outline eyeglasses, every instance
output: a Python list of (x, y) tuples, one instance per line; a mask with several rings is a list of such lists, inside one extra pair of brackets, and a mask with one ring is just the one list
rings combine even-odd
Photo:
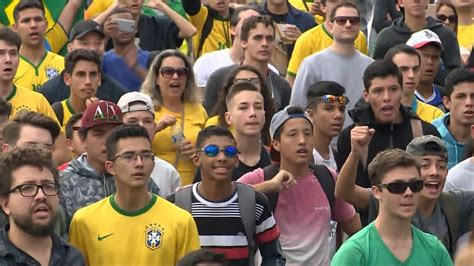
[(456, 22), (457, 20), (457, 19), (456, 15), (452, 15), (448, 16), (441, 14), (437, 15), (436, 14), (437, 19), (443, 22), (446, 22), (446, 20), (449, 20), (450, 23)]
[(123, 159), (124, 161), (129, 163), (135, 161), (139, 156), (142, 161), (154, 161), (155, 155), (153, 152), (149, 151), (145, 151), (143, 152), (138, 153), (134, 152), (126, 152), (121, 154), (114, 157), (113, 161), (117, 160), (119, 158)]
[(344, 96), (337, 96), (331, 95), (327, 94), (329, 95), (324, 95), (320, 97), (316, 98), (318, 99), (325, 103), (335, 103), (336, 101), (341, 104), (343, 105), (347, 105), (350, 101), (348, 97)]
[(198, 152), (203, 152), (209, 157), (213, 158), (217, 156), (220, 152), (224, 152), (224, 155), (228, 158), (234, 158), (239, 153), (236, 147), (234, 146), (227, 146), (222, 149), (221, 149), (216, 145), (212, 145), (212, 144), (207, 146), (202, 149), (198, 150)]
[(243, 82), (247, 82), (251, 83), (255, 85), (259, 85), (261, 84), (261, 80), (258, 78), (238, 78), (234, 79), (234, 84), (240, 83)]
[(333, 21), (335, 21), (339, 26), (343, 26), (346, 25), (347, 21), (349, 21), (351, 25), (358, 25), (360, 22), (360, 18), (355, 16), (337, 16), (339, 17), (334, 17)]
[(58, 194), (59, 188), (59, 184), (55, 183), (48, 183), (40, 185), (34, 184), (27, 184), (19, 185), (10, 190), (9, 193), (12, 193), (18, 190), (23, 197), (35, 197), (40, 189), (41, 189), (44, 195), (49, 196), (53, 196)]
[(174, 75), (176, 73), (179, 79), (180, 78), (187, 77), (189, 74), (189, 69), (185, 67), (181, 68), (163, 67), (159, 70), (164, 79), (165, 78), (172, 78)]
[(415, 193), (419, 192), (423, 189), (424, 185), (424, 181), (419, 179), (413, 181), (407, 182), (401, 181), (397, 181), (390, 183), (386, 184), (382, 184), (376, 185), (379, 187), (386, 188), (390, 193), (395, 194), (403, 194), (406, 190), (408, 186), (412, 192)]

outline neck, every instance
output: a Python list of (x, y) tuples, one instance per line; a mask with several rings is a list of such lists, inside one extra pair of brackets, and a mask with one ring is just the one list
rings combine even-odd
[(120, 208), (128, 212), (134, 212), (144, 208), (151, 200), (151, 194), (147, 191), (147, 187), (145, 186), (137, 188), (121, 188), (121, 186), (116, 186), (117, 190), (114, 197), (115, 201)]
[(114, 43), (114, 50), (117, 55), (125, 55), (126, 52), (128, 52), (133, 49), (136, 50), (137, 48), (135, 45), (134, 41), (129, 42), (131, 43), (125, 44), (119, 44), (115, 42)]
[(13, 81), (11, 80), (9, 81), (0, 81), (0, 96), (3, 100), (4, 99), (9, 95), (13, 88)]
[(433, 84), (431, 83), (424, 82), (420, 82), (420, 83), (417, 89), (418, 93), (419, 93), (425, 98), (426, 98), (430, 97), (433, 93)]
[(280, 168), (281, 169), (285, 170), (292, 174), (295, 178), (308, 176), (311, 171), (308, 163), (300, 164), (294, 164), (288, 161), (281, 157)]
[(471, 125), (467, 125), (467, 126), (460, 124), (456, 121), (452, 119), (450, 119), (450, 123), (448, 126), (448, 128), (450, 132), (458, 142), (462, 143), (466, 143), (470, 138), (471, 137), (470, 130)]
[(260, 154), (260, 150), (261, 146), (260, 142), (261, 136), (248, 136), (237, 133), (235, 135), (238, 151), (242, 154)]
[(244, 65), (250, 65), (256, 68), (264, 78), (268, 76), (268, 61), (260, 61), (254, 60), (248, 56), (245, 56), (245, 57), (242, 63)]
[(425, 28), (427, 24), (426, 19), (424, 16), (416, 17), (409, 16), (405, 16), (405, 23), (408, 28), (413, 32), (416, 32), (421, 30)]
[(387, 217), (381, 209), (379, 214), (374, 223), (382, 239), (388, 239), (392, 241), (405, 240), (411, 238), (411, 219), (397, 219), (393, 217)]
[(105, 164), (105, 163), (101, 162), (103, 163), (98, 162), (95, 160), (91, 160), (91, 159), (87, 157), (87, 153), (86, 156), (86, 158), (88, 162), (94, 169), (96, 171), (100, 174), (106, 173)]
[(331, 46), (331, 50), (335, 53), (342, 56), (350, 56), (354, 54), (356, 50), (353, 42), (351, 43), (343, 43), (335, 41), (334, 40)]
[(461, 8), (457, 9), (458, 19), (458, 24), (461, 25), (470, 25), (474, 23), (474, 7), (468, 7), (466, 8)]
[[(401, 101), (402, 105), (403, 105), (407, 107), (411, 107), (412, 104), (415, 96), (414, 97), (414, 92), (410, 91), (410, 93), (408, 90), (404, 90), (402, 94), (402, 98)], [(415, 111), (417, 110), (412, 110)]]
[(11, 223), (10, 228), (8, 232), (8, 237), (13, 244), (18, 248), (24, 251), (36, 259), (40, 256), (44, 256), (44, 254), (50, 254), (52, 249), (53, 243), (51, 236), (33, 236), (24, 232), (20, 229), (13, 223)]
[(288, 6), (286, 2), (287, 1), (279, 3), (281, 4), (276, 4), (272, 3), (269, 1), (267, 1), (267, 9), (270, 13), (278, 15), (288, 14)]
[(318, 151), (318, 152), (325, 160), (329, 159), (330, 153), (330, 148), (329, 146), (332, 138), (327, 136), (316, 130), (314, 130), (313, 135), (314, 148)]
[(38, 64), (40, 60), (41, 60), (46, 52), (46, 50), (44, 46), (44, 44), (42, 44), (35, 47), (29, 47), (25, 45), (20, 46), (19, 54), (24, 57), (28, 59), (31, 63), (36, 64)]
[(218, 11), (218, 15), (222, 17), (223, 18), (229, 18), (230, 14), (230, 8), (228, 8), (222, 11)]
[(209, 180), (206, 178), (202, 178), (202, 182), (198, 184), (198, 191), (205, 199), (216, 202), (222, 201), (228, 198), (233, 192), (235, 188), (232, 182), (230, 182), (230, 177), (228, 180), (222, 181)]
[(168, 98), (170, 99), (163, 100), (163, 106), (170, 111), (173, 112), (177, 113), (181, 112), (181, 99), (179, 98)]
[(73, 94), (72, 93), (69, 99), (69, 102), (73, 109), (75, 113), (80, 112), (81, 112), (85, 111), (86, 107), (86, 101), (81, 99), (77, 97)]
[(437, 199), (427, 199), (423, 197), (420, 197), (419, 205), (418, 206), (418, 210), (424, 218), (430, 218), (432, 215), (435, 209), (437, 201)]

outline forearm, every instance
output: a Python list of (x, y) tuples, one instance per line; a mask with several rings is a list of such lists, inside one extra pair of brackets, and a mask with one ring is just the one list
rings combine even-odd
[(354, 234), (360, 230), (362, 228), (359, 214), (355, 212), (354, 216), (340, 223), (343, 231), (350, 236)]
[(103, 25), (108, 18), (118, 7), (118, 6), (113, 4), (103, 12), (101, 13), (93, 19), (94, 21), (100, 25)]
[(195, 35), (197, 30), (196, 29), (193, 25), (180, 15), (165, 4), (164, 4), (162, 8), (162, 12), (165, 14), (175, 23), (179, 30), (179, 37), (182, 38), (186, 38), (191, 37)]
[(69, 32), (73, 25), (75, 17), (79, 9), (81, 8), (82, 4), (81, 2), (73, 1), (68, 1), (68, 2), (64, 7), (58, 19), (58, 21), (63, 28), (66, 33), (70, 33)]
[(262, 259), (262, 266), (266, 265), (270, 266), (274, 266), (285, 265), (286, 261), (286, 260), (283, 256), (280, 243), (278, 239), (276, 239), (268, 243), (262, 244), (259, 245), (259, 249)]
[(335, 196), (342, 199), (358, 208), (367, 209), (369, 201), (369, 197), (366, 190), (356, 185), (356, 178), (358, 170), (359, 156), (351, 152), (348, 157), (341, 170), (338, 176), (335, 188)]
[(276, 192), (278, 192), (272, 180), (270, 180), (254, 185), (253, 184), (254, 189), (264, 194), (268, 194)]

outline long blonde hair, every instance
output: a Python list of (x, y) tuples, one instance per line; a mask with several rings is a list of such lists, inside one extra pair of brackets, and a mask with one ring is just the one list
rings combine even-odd
[(184, 54), (177, 50), (169, 49), (161, 52), (154, 58), (151, 64), (150, 68), (144, 81), (141, 87), (141, 92), (151, 97), (156, 111), (160, 110), (163, 104), (163, 99), (158, 84), (156, 84), (156, 79), (162, 64), (163, 60), (168, 57), (177, 57), (181, 59), (189, 70), (189, 73), (187, 77), (185, 89), (181, 97), (181, 101), (185, 103), (201, 103), (199, 98), (194, 76), (193, 70), (191, 64)]

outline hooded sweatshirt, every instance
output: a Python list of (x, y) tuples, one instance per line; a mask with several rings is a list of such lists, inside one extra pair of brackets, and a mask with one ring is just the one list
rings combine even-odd
[[(66, 169), (60, 173), (60, 187), (61, 195), (60, 199), (61, 205), (65, 213), (67, 226), (68, 228), (75, 212), (79, 209), (88, 205), (96, 202), (115, 193), (116, 190), (114, 177), (107, 173), (99, 174), (88, 161), (85, 153), (72, 161)], [(156, 194), (158, 193), (158, 189), (155, 183), (152, 181), (148, 183), (148, 190)]]
[[(445, 78), (450, 71), (461, 66), (462, 65), (461, 61), (459, 45), (456, 36), (453, 31), (443, 26), (443, 24), (430, 17), (426, 18), (427, 24), (426, 28), (432, 31), (438, 35), (443, 45), (441, 56), (443, 63), (437, 76), (437, 82), (438, 80), (442, 83), (436, 83), (443, 86)], [(411, 36), (413, 31), (409, 29), (405, 23), (405, 17), (401, 17), (395, 20), (394, 20), (391, 26), (381, 31), (377, 38), (375, 50), (373, 55), (374, 59), (382, 59), (387, 51), (391, 48), (399, 44), (406, 43)]]
[(460, 162), (464, 159), (464, 154), (465, 144), (458, 142), (455, 138), (451, 133), (448, 127), (450, 122), (450, 113), (447, 113), (442, 117), (435, 120), (431, 123), (437, 128), (446, 146), (448, 154), (448, 169), (450, 169)]

